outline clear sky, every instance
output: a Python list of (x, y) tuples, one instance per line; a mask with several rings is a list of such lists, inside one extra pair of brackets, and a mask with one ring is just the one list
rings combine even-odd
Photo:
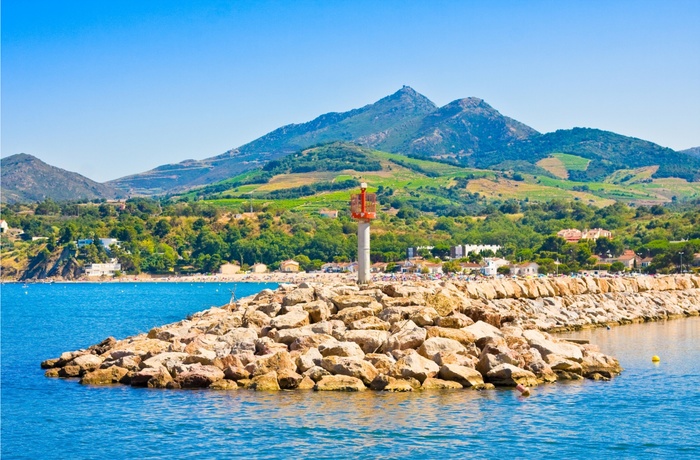
[(258, 1), (6, 0), (2, 2), (2, 157), (25, 151), (49, 163), (103, 181), (147, 170), (162, 164), (213, 156), (248, 142), (284, 124), (305, 122), (329, 111), (343, 111), (369, 104), (408, 85), (440, 105), (468, 96), (481, 97), (497, 110), (542, 132), (579, 126), (599, 128), (649, 140), (678, 150), (700, 145), (700, 1), (573, 1)]

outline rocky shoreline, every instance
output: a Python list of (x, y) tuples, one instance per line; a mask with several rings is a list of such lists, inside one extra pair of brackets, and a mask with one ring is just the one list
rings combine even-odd
[(95, 385), (122, 384), (154, 388), (189, 388), (279, 390), (357, 391), (361, 390), (410, 391), (425, 389), (485, 389), (497, 386), (533, 386), (558, 380), (609, 379), (623, 371), (617, 360), (600, 352), (595, 346), (557, 339), (548, 332), (695, 315), (700, 311), (700, 276), (669, 276), (609, 279), (595, 278), (548, 278), (527, 280), (497, 279), (479, 282), (442, 281), (378, 282), (363, 286), (342, 283), (283, 285), (274, 291), (268, 289), (232, 304), (199, 312), (184, 320), (121, 340), (109, 338), (86, 349), (69, 352), (41, 363), (48, 377), (79, 378), (81, 383)]

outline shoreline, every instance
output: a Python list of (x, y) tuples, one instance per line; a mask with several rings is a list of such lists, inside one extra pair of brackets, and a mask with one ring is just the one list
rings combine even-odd
[[(236, 282), (293, 284), (327, 282), (334, 283), (356, 283), (357, 273), (308, 273), (304, 272), (292, 273), (270, 272), (268, 273), (254, 273), (227, 275), (216, 274), (210, 275), (199, 275), (167, 276), (142, 274), (136, 275), (124, 275), (117, 277), (107, 277), (93, 278), (81, 277), (76, 279), (50, 278), (31, 280), (0, 279), (0, 284), (42, 284), (65, 283), (123, 283), (142, 282), (165, 283), (185, 283), (198, 282), (207, 283)], [(479, 284), (492, 282), (496, 280), (506, 280), (525, 281), (543, 279), (602, 279), (606, 280), (623, 279), (637, 279), (641, 278), (652, 279), (675, 275), (657, 275), (639, 274), (623, 276), (607, 276), (597, 277), (585, 275), (580, 276), (560, 275), (554, 276), (550, 275), (539, 277), (532, 276), (528, 277), (496, 277), (465, 275), (431, 275), (374, 273), (369, 282), (405, 282), (448, 281), (471, 282)]]

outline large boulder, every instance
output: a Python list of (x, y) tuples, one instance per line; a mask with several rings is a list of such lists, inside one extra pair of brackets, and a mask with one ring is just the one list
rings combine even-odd
[(320, 366), (315, 366), (303, 372), (303, 376), (309, 378), (315, 382), (317, 382), (326, 376), (331, 375), (331, 373), (325, 369)]
[(274, 371), (265, 374), (259, 375), (253, 378), (250, 383), (249, 388), (258, 391), (280, 391), (281, 389), (278, 382), (278, 374)]
[(321, 321), (324, 321), (329, 319), (332, 313), (331, 309), (325, 301), (321, 300), (317, 300), (303, 305), (304, 310), (308, 312), (310, 319), (311, 323), (317, 323)]
[(389, 337), (383, 351), (386, 351), (412, 349), (417, 349), (425, 340), (427, 336), (427, 330), (416, 325), (412, 321), (408, 321), (395, 333)]
[(319, 391), (362, 391), (367, 388), (359, 378), (342, 375), (330, 375), (324, 377), (316, 383), (314, 390)]
[(309, 313), (303, 310), (299, 311), (292, 311), (283, 315), (275, 316), (277, 317), (271, 319), (270, 325), (271, 327), (279, 330), (297, 328), (305, 326), (309, 324)]
[(371, 308), (367, 307), (348, 307), (337, 313), (334, 318), (343, 322), (346, 326), (351, 324), (354, 322), (374, 315), (375, 311)]
[(235, 364), (226, 367), (223, 370), (225, 378), (231, 380), (236, 381), (250, 378), (250, 372), (241, 365)]
[(359, 294), (350, 294), (348, 295), (344, 295), (336, 296), (331, 299), (332, 303), (337, 307), (338, 311), (348, 308), (355, 307), (368, 307), (374, 302), (376, 302), (375, 298), (371, 296)]
[(511, 364), (500, 364), (489, 371), (486, 375), (486, 380), (491, 383), (497, 386), (515, 386), (519, 385), (528, 386), (535, 386), (538, 384), (536, 376), (531, 372), (515, 366)]
[(485, 337), (498, 337), (502, 336), (501, 331), (496, 327), (483, 321), (478, 321), (473, 324), (462, 329), (470, 333), (475, 337), (475, 341)]
[(436, 363), (415, 353), (410, 353), (398, 360), (394, 366), (393, 371), (393, 376), (401, 378), (414, 378), (422, 383), (427, 378), (436, 376), (441, 368)]
[(452, 381), (444, 380), (436, 378), (426, 378), (423, 382), (421, 388), (424, 390), (440, 390), (463, 389), (462, 385), (456, 382)]
[(483, 378), (482, 374), (475, 369), (453, 364), (445, 364), (440, 368), (439, 375), (442, 379), (456, 382), (465, 388), (478, 387), (484, 384)]
[(283, 298), (282, 302), (282, 306), (286, 307), (290, 306), (304, 303), (308, 303), (314, 301), (314, 288), (297, 288), (287, 293)]
[(347, 330), (342, 335), (342, 339), (345, 341), (353, 342), (359, 345), (364, 353), (374, 353), (384, 345), (390, 336), (389, 332), (381, 330)]
[(93, 371), (99, 368), (103, 361), (103, 359), (93, 354), (84, 354), (86, 355), (79, 356), (70, 361), (68, 365), (76, 366), (80, 368), (80, 373), (82, 374)]
[(395, 378), (384, 374), (380, 374), (370, 383), (370, 387), (372, 390), (393, 392), (409, 392), (415, 389), (409, 380)]
[(141, 387), (149, 386), (149, 381), (153, 380), (156, 381), (162, 381), (172, 379), (170, 374), (166, 368), (159, 366), (160, 367), (145, 368), (131, 375), (130, 382), (130, 386)]
[(96, 385), (106, 385), (120, 383), (129, 371), (123, 368), (113, 366), (105, 369), (98, 369), (88, 373), (83, 376), (80, 381), (81, 384)]
[(176, 365), (182, 364), (187, 357), (191, 356), (187, 353), (179, 352), (163, 352), (149, 358), (141, 362), (140, 367), (143, 368), (153, 368), (163, 366), (170, 370)]
[(254, 362), (248, 364), (245, 368), (250, 374), (253, 377), (260, 375), (266, 374), (273, 371), (278, 372), (283, 369), (296, 370), (296, 366), (289, 352), (285, 351), (280, 351), (273, 354), (258, 357)]
[(296, 357), (296, 363), (298, 371), (303, 373), (315, 366), (320, 366), (323, 356), (317, 348), (309, 348), (301, 353)]
[(391, 371), (396, 361), (392, 356), (385, 354), (370, 353), (365, 356), (365, 360), (369, 361), (380, 373), (389, 374)]
[(288, 369), (282, 369), (277, 375), (279, 385), (281, 389), (296, 389), (303, 379), (304, 377), (300, 375), (292, 370)]
[(439, 317), (436, 321), (436, 325), (442, 327), (447, 328), (460, 329), (474, 324), (473, 320), (467, 316), (463, 314), (458, 312), (454, 312), (449, 316)]
[(417, 350), (418, 354), (433, 361), (435, 361), (441, 353), (447, 354), (452, 353), (457, 354), (461, 353), (467, 355), (467, 349), (462, 344), (455, 340), (439, 337), (432, 337), (425, 340)]
[(290, 350), (295, 351), (305, 351), (312, 348), (316, 348), (322, 344), (328, 342), (337, 342), (339, 341), (332, 336), (327, 334), (319, 334), (315, 333), (312, 335), (300, 337), (293, 342), (289, 346)]
[(358, 378), (364, 382), (362, 383), (369, 384), (378, 374), (378, 372), (371, 363), (359, 358), (354, 358), (334, 356), (328, 356), (323, 359), (321, 365), (326, 370), (335, 375), (345, 375)]
[(183, 388), (205, 388), (210, 386), (214, 382), (222, 379), (226, 376), (223, 371), (216, 367), (211, 365), (202, 365), (194, 364), (189, 370), (178, 375), (175, 381)]
[(522, 333), (532, 347), (538, 350), (545, 360), (549, 354), (554, 354), (569, 360), (575, 361), (580, 363), (583, 359), (583, 354), (581, 348), (577, 345), (573, 343), (564, 341), (555, 341), (547, 339), (541, 331), (533, 330), (527, 330)]
[(359, 330), (373, 330), (388, 331), (391, 325), (388, 322), (384, 321), (377, 317), (373, 316), (371, 316), (352, 322), (349, 326), (350, 329)]
[(421, 326), (429, 326), (434, 324), (439, 317), (438, 312), (434, 308), (430, 307), (420, 307), (410, 314), (409, 319), (413, 321), (416, 325)]
[(345, 341), (341, 342), (327, 342), (319, 345), (318, 351), (325, 357), (330, 356), (351, 357), (355, 357), (359, 359), (363, 359), (365, 354), (359, 345), (354, 342)]

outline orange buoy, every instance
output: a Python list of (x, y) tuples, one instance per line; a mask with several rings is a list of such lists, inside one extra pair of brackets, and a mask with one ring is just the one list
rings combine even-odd
[(516, 386), (516, 390), (518, 390), (521, 394), (523, 396), (529, 396), (530, 394), (530, 390), (521, 384), (519, 384)]

